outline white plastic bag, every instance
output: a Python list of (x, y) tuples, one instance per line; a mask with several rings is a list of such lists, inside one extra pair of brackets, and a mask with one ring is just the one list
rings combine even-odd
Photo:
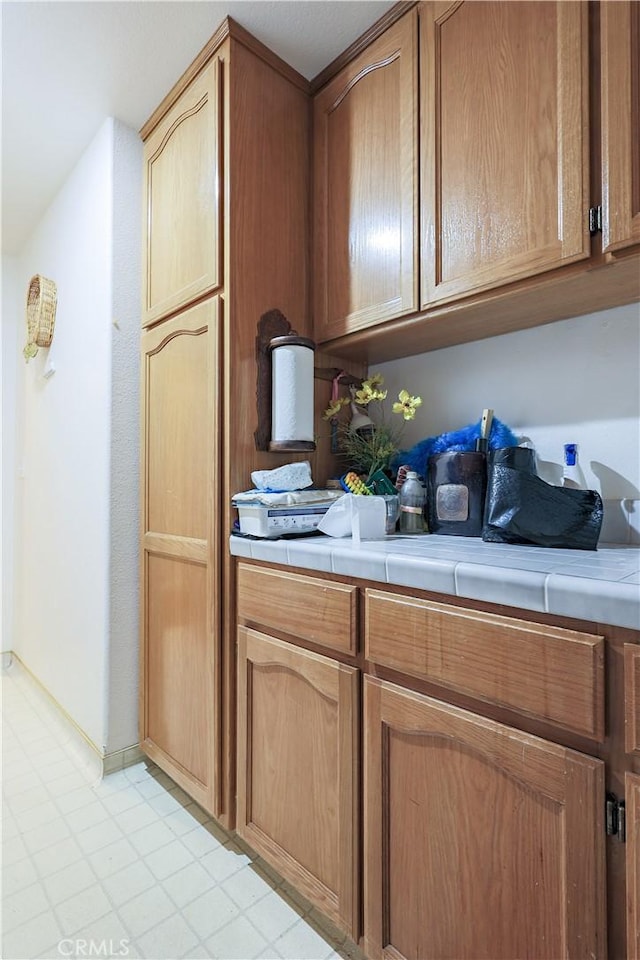
[(381, 539), (385, 537), (386, 529), (386, 505), (383, 497), (346, 494), (330, 506), (318, 525), (318, 529), (329, 536), (341, 538), (351, 536), (354, 543), (358, 543), (362, 540)]

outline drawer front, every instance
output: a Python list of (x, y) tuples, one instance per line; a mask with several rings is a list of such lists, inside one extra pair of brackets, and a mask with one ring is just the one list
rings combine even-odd
[(237, 608), (239, 621), (261, 624), (344, 653), (355, 654), (357, 646), (357, 588), (321, 579), (239, 563), (237, 570)]
[(624, 644), (625, 674), (625, 748), (627, 753), (635, 753), (640, 755), (640, 644)]
[(367, 589), (365, 615), (365, 656), (371, 661), (533, 717), (539, 718), (599, 741), (604, 740), (604, 638), (569, 630)]

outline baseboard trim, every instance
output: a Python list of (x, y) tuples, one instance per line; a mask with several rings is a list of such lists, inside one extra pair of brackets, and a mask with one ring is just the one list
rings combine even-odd
[(111, 773), (125, 768), (146, 759), (145, 755), (138, 744), (126, 748), (103, 755), (103, 774)]

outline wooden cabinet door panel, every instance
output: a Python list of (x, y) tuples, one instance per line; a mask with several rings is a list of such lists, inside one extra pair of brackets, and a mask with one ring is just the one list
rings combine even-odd
[(640, 243), (640, 6), (636, 1), (605, 2), (600, 4), (601, 60), (602, 159), (603, 171), (603, 251), (614, 251), (632, 244)]
[(189, 309), (143, 335), (142, 346), (141, 516), (142, 534), (140, 741), (145, 752), (187, 790), (206, 810), (217, 813), (218, 701), (219, 670), (219, 514), (215, 481), (218, 472), (220, 303), (216, 297)]
[(627, 897), (627, 960), (640, 960), (640, 775), (627, 773), (625, 780), (627, 839), (627, 864), (626, 875)]
[(200, 792), (206, 790), (210, 773), (209, 751), (211, 746), (208, 730), (212, 722), (210, 678), (214, 669), (210, 654), (214, 650), (208, 633), (206, 565), (178, 558), (148, 553), (146, 559), (145, 581), (147, 605), (147, 623), (146, 738), (174, 764), (183, 769), (186, 776), (195, 780)]
[(538, 960), (605, 955), (604, 874), (604, 763), (369, 676), (365, 680), (365, 804), (364, 808), (365, 940), (368, 956), (413, 960), (461, 960), (530, 958)]
[(504, 3), (503, 2), (424, 3), (421, 13), (421, 303), (424, 307), (545, 271), (590, 255), (588, 224), (588, 63), (587, 8), (585, 3), (537, 2)]
[(219, 286), (221, 282), (222, 234), (220, 229), (222, 209), (221, 159), (222, 131), (221, 63), (215, 57), (189, 86), (147, 139), (144, 151), (145, 172), (144, 185), (145, 223), (143, 254), (143, 325), (149, 325)]
[(353, 938), (358, 936), (358, 691), (358, 670), (244, 627), (238, 627), (238, 713), (237, 832)]
[(314, 234), (315, 254), (314, 327), (317, 340), (324, 340), (417, 310), (417, 18), (412, 10), (342, 71), (314, 100)]

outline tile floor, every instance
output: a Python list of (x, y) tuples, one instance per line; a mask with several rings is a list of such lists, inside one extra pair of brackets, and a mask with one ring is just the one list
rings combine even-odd
[(141, 762), (99, 780), (44, 694), (15, 660), (2, 674), (3, 717), (2, 892), (3, 957), (7, 960), (90, 956), (140, 958), (146, 960), (284, 958), (291, 960), (362, 960), (362, 954), (261, 860), (242, 847), (151, 762)]

